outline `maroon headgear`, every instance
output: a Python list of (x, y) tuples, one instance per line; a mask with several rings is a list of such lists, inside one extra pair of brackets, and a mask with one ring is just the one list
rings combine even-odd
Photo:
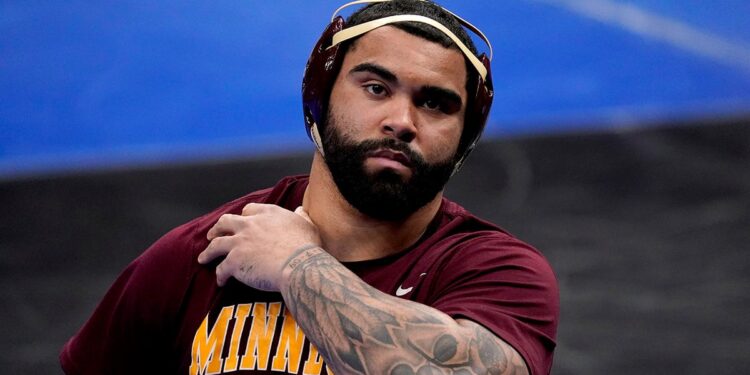
[(490, 69), (491, 53), (491, 46), (485, 35), (474, 26), (452, 13), (444, 9), (448, 13), (455, 17), (458, 22), (484, 40), (490, 48), (490, 57), (483, 53), (477, 58), (451, 31), (434, 19), (423, 16), (409, 14), (390, 16), (366, 22), (348, 28), (343, 17), (336, 15), (340, 10), (353, 4), (383, 2), (391, 0), (365, 0), (348, 3), (337, 9), (332, 20), (323, 33), (313, 50), (307, 63), (302, 85), (303, 109), (307, 133), (323, 156), (324, 153), (319, 127), (327, 123), (325, 119), (330, 93), (343, 62), (346, 48), (340, 53), (343, 42), (364, 34), (376, 28), (397, 22), (416, 22), (425, 23), (434, 27), (450, 37), (463, 53), (478, 73), (469, 75), (471, 81), (467, 85), (468, 99), (463, 132), (456, 155), (460, 155), (455, 165), (454, 172), (458, 170), (478, 141), (485, 126), (493, 98), (493, 89)]

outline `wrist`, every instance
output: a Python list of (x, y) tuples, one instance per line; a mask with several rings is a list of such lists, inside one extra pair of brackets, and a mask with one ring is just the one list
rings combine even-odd
[(313, 258), (327, 253), (318, 244), (307, 244), (295, 250), (287, 259), (284, 263), (280, 271), (281, 277), (280, 285), (279, 286), (282, 293), (286, 291), (288, 287), (290, 279), (295, 276), (294, 274), (302, 271), (306, 266), (311, 264)]

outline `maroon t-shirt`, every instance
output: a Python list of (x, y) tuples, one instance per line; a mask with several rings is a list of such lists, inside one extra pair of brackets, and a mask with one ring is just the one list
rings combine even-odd
[[(217, 287), (214, 266), (197, 264), (197, 255), (209, 245), (205, 235), (223, 213), (239, 214), (245, 205), (252, 202), (271, 203), (293, 210), (301, 204), (308, 177), (286, 177), (273, 188), (256, 192), (231, 202), (208, 214), (172, 230), (131, 263), (117, 279), (86, 324), (64, 347), (60, 356), (62, 366), (67, 374), (120, 374), (129, 373), (208, 374), (224, 373), (245, 374), (266, 373), (327, 374), (327, 369), (315, 347), (311, 345), (287, 309), (280, 294), (259, 291), (232, 280), (224, 287)], [(470, 319), (486, 327), (514, 347), (523, 356), (533, 375), (548, 374), (551, 368), (559, 309), (558, 289), (552, 270), (539, 252), (493, 225), (477, 218), (453, 202), (443, 198), (440, 210), (419, 242), (408, 250), (385, 258), (344, 264), (366, 282), (382, 292), (428, 305), (456, 318)]]

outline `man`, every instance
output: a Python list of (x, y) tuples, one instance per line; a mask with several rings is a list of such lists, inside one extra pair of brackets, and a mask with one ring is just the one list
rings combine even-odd
[(388, 1), (370, 5), (344, 21), (338, 18), (330, 25), (310, 59), (304, 83), (305, 113), (311, 135), (320, 149), (313, 157), (310, 175), (284, 179), (274, 187), (247, 195), (168, 233), (131, 264), (117, 280), (86, 325), (64, 348), (60, 358), (67, 373), (187, 373), (412, 374), (441, 373), (547, 374), (551, 366), (558, 311), (557, 285), (546, 261), (536, 250), (442, 197), (442, 188), (479, 138), (489, 107), (491, 84), (458, 20), (432, 3), (417, 1)]

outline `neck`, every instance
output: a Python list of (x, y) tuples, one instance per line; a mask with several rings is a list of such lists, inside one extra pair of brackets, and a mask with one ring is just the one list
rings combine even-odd
[(303, 206), (312, 220), (318, 228), (326, 250), (340, 261), (357, 261), (375, 259), (399, 252), (416, 243), (422, 235), (440, 207), (442, 193), (438, 194), (434, 199), (405, 219), (398, 221), (384, 221), (374, 219), (363, 214), (349, 204), (339, 191), (322, 157), (316, 152), (313, 160), (308, 187), (305, 192)]

